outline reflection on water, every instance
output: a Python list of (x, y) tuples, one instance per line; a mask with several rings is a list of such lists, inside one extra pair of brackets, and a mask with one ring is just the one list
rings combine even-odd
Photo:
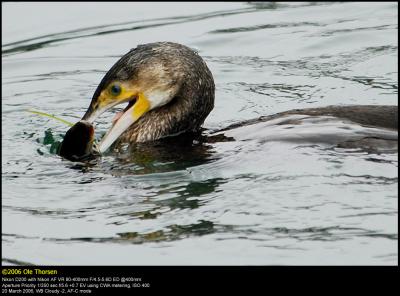
[[(196, 236), (200, 236), (208, 234), (215, 232), (213, 223), (208, 221), (200, 221), (196, 224), (184, 225), (169, 225), (166, 230), (160, 230), (148, 233), (141, 234), (136, 232), (117, 233), (118, 237), (112, 238), (73, 238), (66, 240), (69, 241), (99, 242), (131, 243), (134, 244), (140, 244), (152, 242), (159, 242), (176, 240), (183, 239), (191, 235)], [(57, 239), (49, 239), (49, 240), (59, 242), (63, 240)]]
[[(286, 110), (334, 105), (396, 105), (398, 93), (397, 66), (397, 3), (306, 3), (251, 2), (247, 3), (171, 3), (154, 11), (154, 3), (100, 3), (96, 7), (83, 3), (54, 7), (50, 4), (5, 3), (2, 55), (2, 125), (3, 264), (109, 264), (113, 265), (182, 264), (397, 264), (398, 173), (397, 144), (378, 151), (368, 149), (370, 142), (353, 146), (347, 141), (337, 142), (349, 134), (378, 133), (397, 138), (397, 133), (370, 129), (327, 118), (294, 127), (297, 119), (273, 126), (262, 122), (246, 129), (237, 124)], [(55, 120), (26, 113), (26, 109), (38, 109), (76, 123), (84, 113), (93, 93), (104, 74), (118, 58), (136, 45), (161, 40), (180, 42), (197, 50), (204, 58), (212, 71), (216, 84), (216, 105), (205, 124), (202, 134), (127, 147), (116, 145), (117, 150), (91, 162), (73, 163), (59, 158), (55, 152), (67, 128)], [(111, 119), (119, 108), (104, 114), (96, 127), (96, 137), (100, 138), (110, 126)], [(294, 140), (299, 132), (306, 133), (307, 141)]]
[(161, 141), (128, 146), (124, 145), (114, 150), (116, 162), (112, 169), (114, 173), (122, 172), (126, 166), (135, 165), (142, 168), (139, 170), (135, 169), (134, 174), (142, 174), (157, 173), (180, 170), (190, 167), (207, 163), (213, 159), (213, 148), (209, 144), (200, 142), (192, 137), (179, 136), (172, 139), (165, 139)]

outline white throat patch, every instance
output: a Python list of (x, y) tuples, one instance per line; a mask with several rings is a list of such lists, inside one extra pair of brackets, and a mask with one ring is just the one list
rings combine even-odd
[(151, 90), (153, 91), (144, 92), (144, 94), (149, 101), (150, 103), (150, 109), (152, 109), (163, 106), (164, 105), (171, 101), (173, 94), (172, 95), (172, 90), (160, 91), (162, 90)]

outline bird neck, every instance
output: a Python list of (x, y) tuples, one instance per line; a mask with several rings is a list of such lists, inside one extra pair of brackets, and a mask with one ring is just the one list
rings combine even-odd
[(191, 132), (199, 130), (201, 125), (210, 111), (204, 111), (197, 105), (199, 105), (196, 99), (181, 96), (177, 96), (169, 103), (159, 108), (150, 111), (141, 118), (126, 131), (120, 138), (120, 142), (129, 143), (153, 141), (169, 136), (175, 136), (187, 132)]

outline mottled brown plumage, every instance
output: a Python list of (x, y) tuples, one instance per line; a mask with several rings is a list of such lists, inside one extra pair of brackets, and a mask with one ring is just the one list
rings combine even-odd
[[(214, 106), (214, 97), (215, 89), (213, 77), (205, 62), (197, 53), (188, 47), (176, 43), (166, 42), (158, 42), (138, 46), (122, 57), (107, 73), (99, 85), (93, 97), (91, 107), (96, 100), (102, 90), (112, 81), (119, 80), (119, 81), (130, 80), (132, 84), (138, 84), (147, 89), (158, 83), (155, 79), (156, 75), (152, 75), (151, 71), (160, 65), (169, 73), (168, 87), (177, 89), (175, 96), (168, 104), (148, 112), (135, 123), (119, 137), (119, 142), (142, 142), (156, 140), (168, 136), (190, 131), (198, 131), (206, 118)], [(83, 118), (84, 119), (93, 111), (90, 106)]]

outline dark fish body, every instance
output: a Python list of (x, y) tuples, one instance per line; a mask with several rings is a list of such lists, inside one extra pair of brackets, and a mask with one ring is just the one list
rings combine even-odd
[(93, 148), (94, 138), (94, 129), (93, 125), (86, 121), (82, 120), (74, 125), (67, 131), (63, 140), (60, 146), (58, 153), (62, 157), (72, 161), (77, 161), (86, 160), (94, 157), (97, 154)]

